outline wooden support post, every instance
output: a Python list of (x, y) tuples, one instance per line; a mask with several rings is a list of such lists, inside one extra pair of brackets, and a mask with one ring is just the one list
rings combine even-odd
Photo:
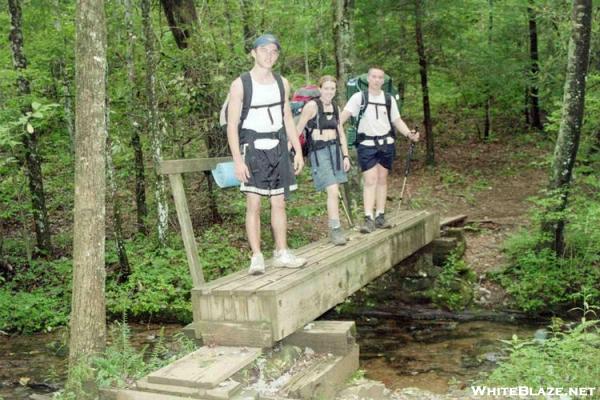
[(178, 218), (179, 223), (188, 261), (191, 277), (195, 288), (203, 286), (205, 282), (198, 255), (198, 252), (189, 211), (181, 174), (169, 174), (169, 178), (172, 190)]

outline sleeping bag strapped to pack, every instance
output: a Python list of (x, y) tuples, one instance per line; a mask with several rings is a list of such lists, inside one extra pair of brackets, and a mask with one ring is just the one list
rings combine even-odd
[[(364, 73), (356, 77), (351, 78), (347, 81), (346, 88), (346, 95), (348, 100), (354, 94), (361, 91), (364, 93), (368, 91), (368, 79), (367, 81), (368, 74)], [(356, 141), (357, 130), (358, 124), (366, 106), (366, 104), (361, 104), (361, 112), (358, 117), (351, 117), (351, 125), (346, 130), (346, 135), (349, 145), (354, 145)], [(386, 100), (388, 96), (394, 96), (398, 104), (399, 110), (401, 106), (399, 102), (399, 98), (397, 92), (393, 86), (391, 77), (385, 74), (382, 89), (386, 96)], [(388, 109), (388, 116), (391, 115)], [(365, 99), (363, 95), (363, 103)], [(393, 130), (393, 125), (390, 123)]]
[[(316, 99), (320, 97), (320, 91), (317, 85), (306, 85), (306, 86), (299, 88), (293, 95), (290, 105), (295, 124), (297, 124), (300, 115), (306, 103), (307, 103), (311, 100)], [(299, 132), (299, 139), (302, 149), (303, 156), (307, 156), (309, 150), (308, 141), (309, 129), (306, 125), (303, 132)]]

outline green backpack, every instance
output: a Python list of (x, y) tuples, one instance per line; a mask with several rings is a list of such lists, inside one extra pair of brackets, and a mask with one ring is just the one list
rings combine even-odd
[[(346, 96), (348, 100), (354, 94), (358, 92), (368, 92), (367, 72), (356, 77), (351, 78), (347, 81), (346, 88)], [(345, 131), (349, 145), (355, 145), (358, 125), (366, 107), (366, 104), (361, 104), (361, 110), (358, 117), (351, 117), (351, 126)], [(399, 110), (401, 105), (400, 105), (397, 92), (393, 85), (391, 77), (385, 74), (382, 89), (386, 95), (386, 103), (389, 103), (389, 96), (394, 96), (398, 104)], [(394, 130), (393, 126), (390, 120), (390, 125)], [(392, 116), (391, 115), (388, 109), (388, 116)], [(363, 103), (365, 99), (365, 96), (363, 96)]]

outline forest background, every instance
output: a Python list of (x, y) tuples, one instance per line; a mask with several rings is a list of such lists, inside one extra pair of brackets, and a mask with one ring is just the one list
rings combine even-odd
[[(426, 138), (418, 153), (416, 164), (453, 183), (435, 155), (473, 143), (507, 143), (508, 148), (536, 147), (544, 153), (532, 167), (545, 170), (552, 188), (554, 148), (560, 129), (571, 32), (572, 2), (555, 0), (317, 1), (187, 1), (183, 2), (112, 0), (105, 5), (108, 38), (107, 105), (107, 313), (115, 319), (126, 313), (130, 319), (188, 322), (191, 318), (189, 299), (191, 282), (168, 187), (156, 171), (157, 160), (227, 155), (226, 139), (218, 125), (218, 113), (231, 81), (253, 64), (248, 52), (257, 33), (273, 32), (284, 46), (276, 68), (296, 89), (328, 73), (340, 77), (340, 100), (343, 104), (345, 79), (378, 64), (392, 77), (400, 95), (402, 114), (410, 126), (419, 125)], [(74, 185), (75, 2), (62, 0), (14, 0), (0, 4), (0, 24), (4, 39), (0, 54), (0, 331), (29, 333), (49, 330), (68, 324), (71, 295)], [(600, 41), (596, 11), (593, 15), (584, 115), (568, 206), (556, 209), (557, 197), (551, 192), (541, 193), (534, 205), (531, 228), (513, 241), (511, 265), (497, 278), (514, 298), (516, 307), (533, 312), (564, 310), (586, 299), (594, 305), (600, 299), (598, 174), (600, 139)], [(243, 231), (244, 199), (240, 193), (215, 189), (209, 176), (186, 176), (186, 186), (205, 276), (210, 280), (246, 266), (248, 254)], [(300, 178), (305, 188), (289, 208), (291, 247), (297, 247), (320, 237), (312, 222), (325, 214), (323, 197), (311, 190), (307, 169)], [(565, 242), (558, 248), (548, 244), (548, 225), (566, 225)], [(16, 4), (21, 11), (21, 42), (12, 35), (11, 19)], [(14, 56), (17, 41), (21, 50), (21, 64)], [(272, 248), (272, 237), (266, 232), (267, 249)]]

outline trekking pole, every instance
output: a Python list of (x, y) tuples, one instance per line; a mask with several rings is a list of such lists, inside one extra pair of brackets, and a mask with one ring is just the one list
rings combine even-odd
[(410, 164), (414, 151), (416, 144), (415, 142), (411, 141), (405, 163), (404, 177), (400, 195), (400, 199), (399, 206), (399, 208), (402, 204), (404, 193), (406, 186), (407, 178), (409, 174), (410, 170)]
[(354, 226), (353, 222), (350, 216), (347, 208), (345, 198), (342, 196), (341, 189), (338, 194), (342, 204), (342, 208), (348, 220), (349, 224), (351, 227)]

